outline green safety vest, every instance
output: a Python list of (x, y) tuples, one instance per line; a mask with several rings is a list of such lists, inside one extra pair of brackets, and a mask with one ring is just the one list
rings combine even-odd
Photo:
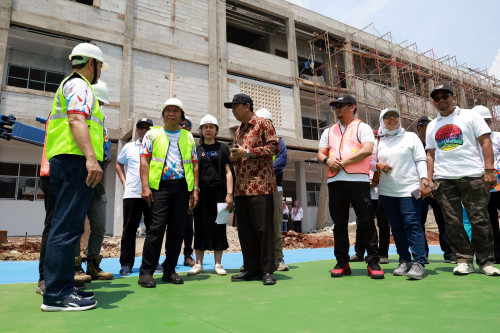
[(63, 86), (69, 79), (76, 78), (81, 78), (87, 83), (94, 96), (95, 101), (92, 114), (87, 117), (86, 122), (88, 126), (92, 146), (98, 161), (103, 161), (103, 148), (104, 138), (103, 134), (104, 120), (103, 114), (91, 85), (85, 77), (78, 73), (74, 72), (62, 81), (55, 95), (47, 131), (46, 150), (46, 156), (48, 161), (54, 156), (62, 154), (80, 155), (84, 155), (75, 141), (69, 125), (67, 110), (67, 101), (63, 94)]
[[(149, 187), (152, 189), (158, 190), (161, 179), (166, 158), (169, 146), (169, 139), (163, 127), (153, 127), (151, 130), (151, 135), (155, 137), (153, 144), (153, 149), (149, 169)], [(181, 153), (182, 160), (185, 177), (188, 186), (188, 190), (191, 191), (194, 189), (194, 175), (192, 159), (192, 153), (195, 142), (191, 133), (181, 128), (181, 134), (178, 142), (178, 146)]]

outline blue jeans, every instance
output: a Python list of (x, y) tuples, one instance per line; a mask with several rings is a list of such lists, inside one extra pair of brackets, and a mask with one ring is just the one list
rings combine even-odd
[(50, 176), (51, 184), (56, 187), (54, 211), (47, 243), (44, 265), (45, 292), (43, 298), (44, 304), (64, 299), (72, 293), (74, 276), (74, 268), (75, 246), (77, 241), (84, 231), (84, 221), (93, 193), (93, 188), (87, 186), (85, 182), (88, 174), (86, 167), (86, 157), (75, 155), (58, 155), (51, 158), (50, 163)]
[(281, 231), (283, 231), (287, 232), (288, 230), (288, 222), (287, 220), (283, 220), (282, 222)]
[[(383, 206), (390, 224), (393, 236), (399, 256), (399, 261), (411, 262), (411, 256), (413, 256), (413, 260), (425, 265), (425, 259), (426, 255), (425, 248), (425, 235), (420, 223), (421, 199), (417, 200), (412, 197), (394, 197), (379, 195), (379, 201)], [(409, 251), (411, 249), (411, 255)]]

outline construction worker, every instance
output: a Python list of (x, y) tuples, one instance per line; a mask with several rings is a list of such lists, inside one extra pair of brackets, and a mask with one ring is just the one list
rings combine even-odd
[(331, 272), (331, 277), (342, 277), (352, 273), (349, 264), (349, 240), (347, 227), (350, 207), (352, 206), (356, 214), (359, 224), (363, 231), (363, 244), (367, 252), (365, 259), (369, 276), (373, 279), (384, 279), (384, 271), (380, 268), (377, 235), (371, 203), (369, 171), (369, 158), (372, 153), (375, 141), (372, 129), (360, 120), (353, 117), (357, 111), (356, 99), (349, 95), (344, 95), (329, 104), (334, 110), (336, 116), (339, 121), (331, 127), (326, 129), (321, 136), (317, 158), (327, 166), (330, 214), (335, 224), (334, 233), (336, 265)]
[(163, 273), (162, 280), (174, 284), (182, 284), (183, 280), (175, 271), (183, 240), (186, 214), (198, 204), (198, 168), (195, 142), (191, 133), (179, 127), (179, 123), (186, 118), (183, 103), (178, 99), (169, 97), (163, 105), (162, 112), (165, 127), (153, 127), (145, 136), (142, 143), (140, 154), (141, 158), (140, 171), (142, 187), (141, 195), (153, 208), (151, 225), (147, 231), (143, 251), (143, 256), (138, 283), (141, 287), (150, 288), (157, 287), (153, 277), (160, 255), (163, 237), (168, 224), (168, 232), (166, 237), (165, 246), (166, 257), (163, 263)]
[[(75, 260), (75, 280), (79, 280), (83, 282), (89, 282), (92, 280), (110, 280), (114, 277), (113, 273), (107, 272), (103, 272), (99, 265), (103, 257), (100, 254), (106, 228), (106, 205), (107, 201), (104, 186), (102, 180), (95, 188), (87, 214), (90, 227), (90, 232), (86, 252), (87, 257), (82, 260), (80, 256), (80, 239), (78, 240), (75, 250), (76, 255)], [(95, 95), (102, 110), (104, 104), (109, 105), (109, 91), (105, 82), (99, 80), (93, 87)], [(108, 137), (106, 128), (104, 126), (104, 144), (103, 173), (111, 158), (111, 143)], [(81, 265), (82, 261), (86, 261), (87, 267), (86, 273), (84, 273)]]
[(94, 294), (80, 291), (73, 286), (74, 270), (75, 246), (84, 229), (84, 219), (89, 207), (95, 186), (101, 181), (103, 171), (100, 164), (103, 160), (104, 131), (103, 126), (104, 117), (91, 85), (97, 83), (102, 69), (108, 67), (104, 62), (102, 52), (97, 46), (87, 43), (81, 43), (75, 47), (69, 57), (73, 69), (72, 74), (63, 80), (55, 94), (46, 140), (46, 157), (50, 164), (50, 180), (55, 189), (55, 205), (47, 242), (44, 270), (45, 289), (43, 297), (42, 311), (81, 311), (93, 308), (98, 304), (93, 298)]
[[(273, 193), (274, 211), (274, 253), (276, 270), (281, 271), (288, 271), (289, 267), (284, 263), (283, 242), (281, 232), (281, 228), (283, 217), (283, 207), (282, 203), (283, 199), (283, 189), (282, 185), (283, 175), (283, 171), (286, 165), (287, 159), (287, 149), (285, 144), (281, 137), (278, 137), (280, 150), (278, 154), (273, 157), (273, 166), (277, 187), (277, 191)], [(256, 111), (256, 115), (259, 117), (268, 119), (272, 124), (273, 121), (271, 112), (264, 108)]]

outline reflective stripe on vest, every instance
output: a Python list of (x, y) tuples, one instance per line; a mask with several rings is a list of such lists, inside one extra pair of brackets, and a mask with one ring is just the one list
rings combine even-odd
[[(165, 161), (168, 153), (169, 143), (170, 145), (169, 139), (163, 127), (153, 127), (151, 130), (151, 136), (155, 138), (153, 142), (153, 149), (149, 169), (149, 175), (148, 179), (150, 188), (157, 190), (159, 186), (163, 172)], [(191, 191), (194, 189), (194, 175), (192, 159), (192, 153), (195, 142), (191, 133), (181, 128), (181, 134), (178, 142), (178, 146), (181, 153), (182, 160), (185, 178), (188, 186), (188, 190)]]
[(92, 87), (86, 78), (75, 72), (63, 80), (57, 90), (54, 98), (50, 120), (47, 131), (46, 148), (46, 156), (49, 161), (53, 156), (63, 154), (84, 155), (78, 146), (75, 141), (69, 125), (69, 121), (67, 111), (67, 101), (63, 94), (63, 87), (66, 82), (73, 78), (78, 78), (84, 80), (87, 84), (94, 97), (94, 105), (91, 114), (87, 117), (86, 121), (89, 131), (92, 146), (98, 161), (103, 161), (104, 127), (104, 117)]
[[(329, 158), (337, 158), (341, 161), (350, 157), (357, 153), (361, 149), (362, 145), (358, 137), (358, 130), (361, 120), (355, 118), (345, 129), (344, 133), (342, 135), (340, 128), (340, 122), (334, 125), (330, 128), (328, 136), (329, 148)], [(369, 174), (369, 156), (363, 160), (354, 164), (344, 166), (344, 171), (349, 174)], [(327, 167), (327, 172), (328, 178), (336, 176), (339, 172), (333, 172)]]

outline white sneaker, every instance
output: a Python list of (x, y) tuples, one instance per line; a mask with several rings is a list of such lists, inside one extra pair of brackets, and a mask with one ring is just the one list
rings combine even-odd
[(196, 275), (203, 272), (203, 266), (199, 264), (195, 264), (187, 273), (187, 275)]
[(216, 264), (215, 267), (215, 271), (217, 275), (225, 275), (227, 274), (226, 270), (223, 269), (222, 265), (218, 264)]
[(461, 262), (463, 263), (458, 263), (456, 267), (453, 270), (453, 274), (456, 275), (467, 275), (471, 273), (475, 273), (476, 272), (476, 268), (475, 270), (473, 263), (465, 263)]
[(488, 276), (500, 276), (500, 270), (492, 266), (494, 265), (490, 264), (486, 264), (488, 265), (479, 266), (478, 274), (479, 273), (484, 274)]

